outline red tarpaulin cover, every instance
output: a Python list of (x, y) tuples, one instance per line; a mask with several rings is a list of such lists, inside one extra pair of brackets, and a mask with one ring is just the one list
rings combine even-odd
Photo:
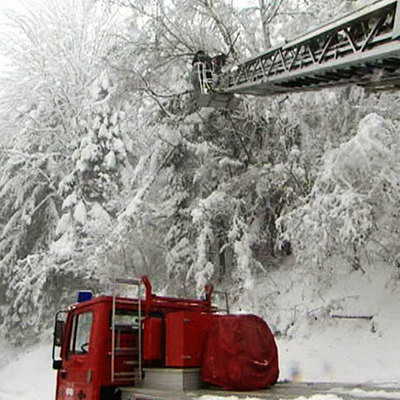
[(279, 373), (277, 347), (272, 333), (266, 323), (259, 317), (252, 315), (227, 315), (225, 316), (215, 316), (207, 336), (201, 366), (201, 377), (203, 381), (229, 390), (257, 390), (276, 383)]

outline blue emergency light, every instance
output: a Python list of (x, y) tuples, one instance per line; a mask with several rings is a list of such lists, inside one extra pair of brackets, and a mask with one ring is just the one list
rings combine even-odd
[(80, 303), (91, 300), (92, 298), (92, 292), (90, 291), (78, 291), (77, 294), (77, 302)]

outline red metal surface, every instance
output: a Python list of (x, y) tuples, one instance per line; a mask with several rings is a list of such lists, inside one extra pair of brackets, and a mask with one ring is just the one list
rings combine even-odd
[(145, 314), (147, 317), (150, 311), (152, 299), (152, 287), (150, 281), (147, 276), (142, 276), (141, 281), (142, 279), (142, 282), (145, 287), (145, 299), (146, 297), (145, 306)]
[(220, 315), (214, 318), (204, 347), (201, 370), (201, 378), (205, 382), (231, 390), (257, 390), (276, 383), (279, 373), (277, 348), (273, 335), (268, 326), (261, 318), (253, 315)]
[[(89, 399), (94, 399), (98, 397), (98, 383), (100, 379), (98, 365), (95, 363), (103, 349), (99, 345), (99, 336), (95, 334), (96, 330), (101, 325), (102, 313), (101, 302), (96, 308), (84, 303), (81, 307), (71, 310), (67, 318), (65, 329), (67, 333), (61, 352), (61, 357), (63, 361), (63, 368), (57, 373), (57, 400), (78, 399), (84, 396)], [(71, 345), (72, 336), (73, 318), (84, 313), (91, 311), (93, 316), (89, 339), (90, 343), (88, 354), (76, 354), (71, 351), (72, 343)]]
[[(120, 318), (116, 323), (114, 368), (116, 372), (130, 374), (130, 380), (125, 375), (114, 382), (111, 378), (111, 351), (112, 334), (111, 323), (113, 298), (105, 296), (71, 306), (68, 313), (61, 352), (62, 367), (57, 376), (57, 400), (98, 400), (102, 389), (106, 387), (110, 394), (113, 387), (135, 386), (135, 379), (132, 373), (138, 359), (138, 328), (142, 326), (142, 359), (144, 367), (177, 367), (184, 368), (201, 367), (204, 381), (228, 388), (243, 389), (251, 385), (261, 387), (277, 378), (277, 357), (273, 358), (275, 344), (272, 335), (263, 321), (253, 316), (227, 316), (215, 315), (211, 302), (212, 286), (208, 287), (206, 300), (179, 299), (166, 297), (160, 297), (152, 294), (150, 282), (144, 278), (147, 297), (140, 302), (146, 316), (139, 326), (137, 321), (138, 299), (116, 298), (116, 317)], [(90, 313), (91, 323), (87, 323), (87, 334), (78, 341), (79, 346), (73, 346), (74, 321), (78, 318), (84, 320)], [(81, 343), (84, 343), (87, 353), (78, 350)], [(267, 364), (274, 368), (265, 368)]]
[(143, 333), (143, 360), (151, 362), (158, 361), (162, 362), (163, 354), (163, 350), (162, 345), (164, 341), (163, 338), (163, 333), (162, 318), (147, 318), (144, 322)]
[[(81, 398), (85, 400), (98, 400), (101, 387), (136, 385), (133, 380), (125, 380), (111, 381), (111, 320), (112, 296), (104, 296), (70, 306), (65, 327), (65, 338), (61, 349), (62, 369), (57, 372), (57, 383), (56, 400), (77, 400)], [(146, 315), (158, 314), (157, 318), (149, 317), (143, 323), (144, 332), (143, 339), (143, 361), (149, 365), (163, 366), (165, 335), (163, 325), (163, 318), (173, 313), (185, 311), (193, 314), (208, 313), (212, 311), (210, 298), (203, 300), (181, 299), (166, 297), (160, 297), (152, 294), (150, 282), (144, 278), (144, 283), (146, 290), (146, 296), (141, 305)], [(89, 340), (89, 350), (87, 354), (74, 354), (69, 350), (71, 338), (72, 322), (75, 316), (89, 311), (93, 313), (93, 317)], [(116, 356), (115, 369), (121, 372), (129, 372), (132, 368), (132, 362), (137, 356), (128, 352)], [(138, 309), (138, 299), (117, 298), (118, 309), (129, 310), (133, 311)], [(127, 332), (122, 332), (118, 346), (122, 348), (132, 348), (135, 340), (134, 334)], [(193, 348), (189, 346), (190, 354), (196, 354), (195, 358), (197, 366), (199, 355)], [(192, 365), (194, 361), (187, 363)]]
[(201, 359), (203, 344), (209, 321), (204, 314), (196, 312), (175, 312), (167, 315), (165, 323), (166, 327), (166, 336), (165, 363), (166, 367), (199, 367)]
[[(84, 400), (98, 400), (101, 386), (121, 386), (134, 384), (131, 380), (114, 382), (111, 381), (111, 326), (110, 328), (112, 299), (111, 297), (102, 297), (84, 303), (73, 305), (68, 315), (65, 328), (66, 336), (61, 351), (61, 357), (63, 361), (63, 368), (57, 373), (57, 400), (78, 400), (85, 395)], [(93, 320), (91, 328), (89, 350), (87, 354), (76, 355), (71, 353), (69, 349), (71, 338), (72, 319), (76, 315), (81, 314), (90, 310), (93, 314)], [(133, 359), (133, 355), (126, 352), (116, 358), (116, 369), (122, 372), (129, 371), (131, 367), (126, 362)], [(121, 333), (119, 345), (122, 349), (132, 347), (135, 338), (130, 333)], [(137, 308), (137, 301), (132, 301), (119, 307), (123, 309), (130, 310)]]

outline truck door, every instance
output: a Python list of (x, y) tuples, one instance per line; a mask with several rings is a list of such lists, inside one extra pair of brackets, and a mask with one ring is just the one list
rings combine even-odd
[(67, 341), (66, 353), (64, 358), (62, 371), (59, 371), (58, 382), (59, 387), (57, 395), (57, 400), (90, 400), (94, 398), (92, 380), (93, 368), (95, 365), (95, 351), (92, 338), (93, 322), (93, 311), (83, 311), (73, 314), (67, 325)]

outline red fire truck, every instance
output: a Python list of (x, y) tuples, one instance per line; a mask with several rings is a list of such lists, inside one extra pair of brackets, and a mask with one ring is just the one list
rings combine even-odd
[[(197, 390), (208, 386), (237, 390), (255, 390), (274, 384), (278, 378), (278, 361), (277, 348), (271, 331), (263, 320), (253, 315), (232, 315), (228, 313), (222, 314), (211, 302), (213, 286), (206, 286), (204, 300), (184, 299), (153, 295), (149, 279), (145, 276), (140, 279), (119, 279), (115, 281), (113, 295), (92, 298), (89, 292), (78, 292), (78, 301), (66, 310), (57, 313), (55, 323), (53, 353), (53, 368), (57, 370), (56, 400), (125, 400), (141, 398), (156, 398), (155, 392), (159, 393), (158, 398), (168, 398), (167, 393), (173, 391)], [(116, 296), (115, 287), (122, 284), (135, 285), (139, 291), (136, 299)], [(146, 390), (154, 395), (144, 395)], [(142, 299), (141, 291), (145, 293)]]

